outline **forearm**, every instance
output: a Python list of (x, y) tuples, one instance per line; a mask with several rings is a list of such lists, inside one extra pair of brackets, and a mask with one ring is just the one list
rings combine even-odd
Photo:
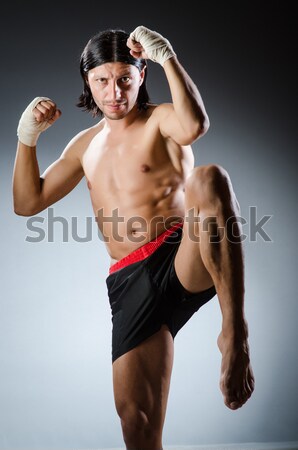
[(41, 189), (41, 181), (38, 163), (36, 155), (36, 145), (39, 135), (53, 124), (61, 116), (61, 111), (56, 108), (56, 104), (47, 97), (36, 97), (26, 108), (21, 117), (17, 129), (18, 143), (13, 175), (13, 194), (14, 210), (17, 214), (24, 215), (33, 215), (40, 209)]
[(143, 26), (139, 26), (131, 33), (127, 43), (133, 56), (137, 58), (148, 58), (155, 62), (159, 63), (164, 69), (169, 84), (175, 112), (177, 118), (186, 135), (190, 140), (195, 139), (208, 129), (209, 123), (208, 117), (200, 94), (197, 87), (190, 77), (179, 62), (175, 53), (169, 41), (160, 34)]
[(206, 132), (209, 126), (209, 121), (201, 95), (197, 87), (191, 78), (179, 62), (176, 57), (174, 57), (167, 60), (163, 66), (169, 85), (175, 112), (182, 127), (186, 133), (202, 135), (202, 133)]
[(19, 141), (18, 144), (13, 173), (13, 196), (14, 210), (16, 214), (25, 215), (33, 215), (39, 200), (41, 191), (40, 174), (36, 153), (36, 147), (29, 147)]

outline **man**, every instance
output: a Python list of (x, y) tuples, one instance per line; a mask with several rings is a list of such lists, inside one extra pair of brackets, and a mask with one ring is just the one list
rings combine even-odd
[[(24, 111), (18, 126), (18, 146), (13, 177), (14, 208), (16, 213), (25, 216), (36, 214), (67, 195), (85, 175), (94, 211), (111, 259), (111, 264), (107, 284), (113, 319), (112, 353), (115, 402), (127, 448), (142, 450), (162, 449), (162, 431), (165, 417), (173, 359), (173, 338), (179, 330), (201, 306), (217, 294), (222, 312), (222, 329), (217, 340), (222, 356), (220, 384), (226, 406), (234, 410), (242, 406), (253, 393), (254, 379), (249, 357), (248, 332), (244, 311), (244, 268), (240, 229), (237, 219), (239, 208), (228, 173), (221, 166), (213, 165), (195, 167), (191, 144), (206, 133), (209, 122), (199, 90), (180, 63), (169, 41), (158, 33), (140, 25), (129, 35), (121, 30), (108, 30), (97, 34), (87, 44), (80, 59), (84, 88), (78, 105), (96, 116), (103, 116), (99, 123), (74, 137), (57, 160), (40, 177), (36, 153), (36, 145), (39, 134), (56, 121), (62, 114), (53, 101), (45, 97), (37, 97)], [(167, 78), (173, 103), (150, 105), (145, 83), (147, 59), (160, 64)]]

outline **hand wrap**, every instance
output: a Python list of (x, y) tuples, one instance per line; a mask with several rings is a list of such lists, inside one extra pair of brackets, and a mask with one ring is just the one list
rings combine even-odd
[(44, 131), (52, 125), (48, 121), (38, 122), (37, 121), (33, 113), (33, 110), (39, 102), (44, 101), (51, 100), (46, 97), (36, 97), (27, 107), (23, 113), (20, 119), (17, 130), (17, 134), (19, 141), (28, 146), (32, 147), (36, 146), (37, 141), (40, 133)]
[(143, 48), (149, 59), (162, 65), (163, 66), (166, 60), (176, 55), (169, 41), (160, 34), (147, 28), (143, 26), (138, 26), (130, 35), (131, 40), (135, 41), (141, 44)]

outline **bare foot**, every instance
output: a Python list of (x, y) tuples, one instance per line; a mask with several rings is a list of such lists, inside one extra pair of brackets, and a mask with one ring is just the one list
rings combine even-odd
[(234, 344), (221, 333), (218, 338), (218, 346), (222, 354), (221, 372), (220, 381), (220, 388), (224, 398), (224, 402), (227, 407), (233, 410), (235, 410), (243, 406), (253, 393), (254, 387), (254, 375), (250, 364), (249, 349), (247, 339), (243, 339), (241, 343)]

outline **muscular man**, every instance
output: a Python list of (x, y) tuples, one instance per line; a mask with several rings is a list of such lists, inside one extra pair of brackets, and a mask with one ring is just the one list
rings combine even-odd
[[(24, 111), (18, 126), (18, 146), (13, 177), (14, 208), (17, 214), (27, 216), (36, 214), (66, 196), (85, 175), (95, 215), (111, 259), (110, 272), (106, 279), (113, 320), (112, 353), (115, 405), (121, 421), (124, 440), (129, 450), (156, 450), (162, 448), (162, 436), (173, 361), (173, 338), (196, 311), (216, 294), (221, 308), (222, 322), (218, 343), (222, 356), (220, 386), (225, 404), (234, 411), (247, 401), (254, 389), (254, 379), (249, 356), (248, 329), (244, 311), (244, 267), (240, 228), (237, 219), (239, 208), (228, 173), (219, 165), (195, 166), (191, 144), (207, 132), (209, 122), (201, 96), (195, 84), (180, 63), (169, 41), (157, 33), (140, 25), (130, 35), (121, 30), (105, 30), (91, 38), (81, 55), (81, 71), (84, 87), (78, 106), (101, 118), (96, 125), (81, 132), (73, 138), (56, 161), (40, 176), (36, 153), (36, 145), (39, 134), (56, 121), (62, 114), (53, 101), (45, 97), (37, 97)], [(148, 59), (162, 65), (172, 97), (172, 103), (150, 104), (146, 87), (146, 63)]]

